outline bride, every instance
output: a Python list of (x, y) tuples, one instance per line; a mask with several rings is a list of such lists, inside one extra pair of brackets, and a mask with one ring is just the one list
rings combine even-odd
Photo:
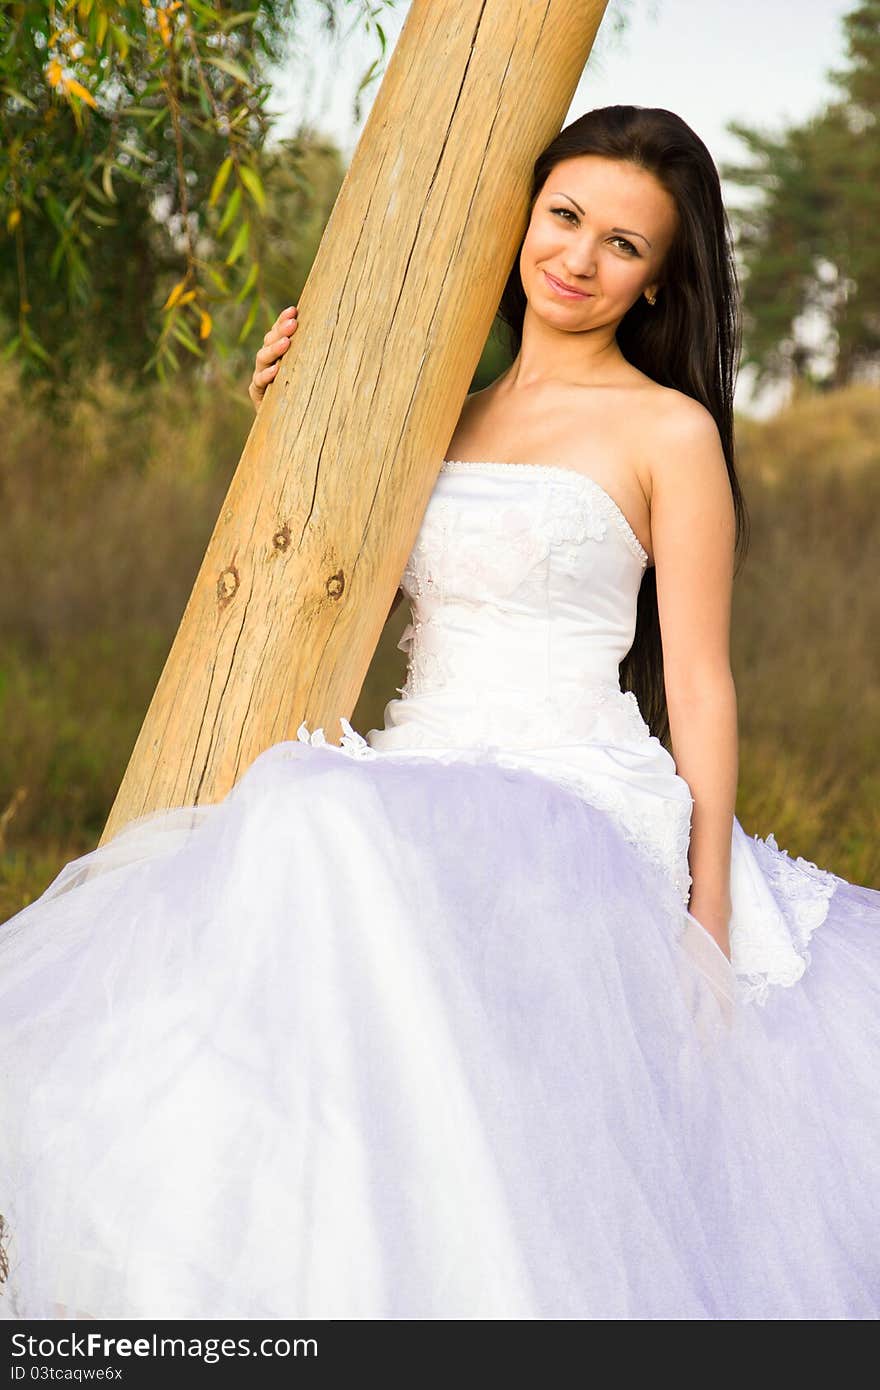
[[(220, 804), (154, 811), (64, 868), (43, 895), (0, 929), (0, 1206), (6, 1221), (5, 1317), (569, 1319), (875, 1319), (880, 1311), (878, 1027), (880, 895), (745, 832), (734, 815), (738, 764), (736, 696), (728, 657), (732, 585), (747, 520), (734, 462), (732, 399), (739, 345), (737, 279), (717, 172), (706, 147), (680, 118), (662, 109), (620, 106), (591, 111), (561, 132), (535, 162), (530, 222), (500, 304), (517, 352), (508, 371), (466, 401), (400, 583), (411, 610), (406, 683), (365, 738), (341, 717), (338, 747), (318, 728), (264, 750)], [(258, 353), (249, 393), (257, 409), (297, 328), (294, 308), (281, 315)]]

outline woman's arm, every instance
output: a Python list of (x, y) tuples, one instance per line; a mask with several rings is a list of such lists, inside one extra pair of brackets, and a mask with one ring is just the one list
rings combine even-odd
[(730, 663), (730, 626), (734, 562), (735, 512), (720, 436), (711, 414), (697, 402), (685, 401), (660, 433), (659, 447), (651, 472), (651, 524), (671, 742), (677, 770), (689, 785), (694, 800), (689, 860), (692, 882), (689, 909), (729, 957), (731, 843), (738, 777), (737, 699)]

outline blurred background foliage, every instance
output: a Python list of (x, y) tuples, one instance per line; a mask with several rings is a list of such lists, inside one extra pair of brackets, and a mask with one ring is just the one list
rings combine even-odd
[[(320, 234), (330, 171), (337, 187), (344, 172), (319, 140), (271, 148), (270, 69), (281, 62), (295, 32), (303, 1), (150, 0), (0, 0), (0, 225), (8, 236), (0, 276), (0, 318), (7, 353), (20, 359), (23, 370), (59, 382), (96, 355), (128, 374), (148, 368), (163, 378), (185, 359), (217, 355), (235, 370), (275, 315), (274, 282), (264, 259), (279, 217), (295, 206), (297, 188), (310, 204), (305, 226), (293, 225), (301, 258), (316, 247), (301, 235)], [(360, 79), (358, 102), (378, 79), (387, 44), (380, 18), (395, 0), (304, 0), (332, 29), (348, 22), (376, 37), (377, 56)]]
[(880, 257), (876, 230), (880, 224), (880, 0), (864, 0), (843, 17), (845, 65), (829, 75), (839, 96), (808, 121), (775, 135), (734, 121), (727, 125), (745, 144), (746, 161), (721, 167), (725, 179), (740, 186), (748, 197), (732, 205), (740, 257), (747, 280), (744, 363), (754, 366), (758, 380), (798, 380), (836, 387), (867, 377), (876, 380), (880, 356)]
[[(298, 300), (346, 170), (338, 149), (314, 130), (270, 142), (265, 75), (300, 7), (289, 0), (268, 4), (113, 4), (108, 0), (39, 6), (0, 2), (0, 411), (0, 547), (6, 579), (0, 598), (0, 920), (38, 896), (68, 859), (93, 847), (106, 819), (252, 422), (247, 386), (257, 345), (280, 308)], [(789, 383), (791, 402), (770, 420), (739, 419), (739, 463), (752, 519), (751, 551), (735, 588), (733, 653), (741, 726), (739, 817), (745, 827), (856, 881), (880, 887), (880, 589), (876, 582), (880, 471), (877, 107), (880, 84), (880, 0), (866, 0), (846, 16), (847, 64), (838, 77), (839, 99), (805, 125), (773, 136), (737, 125), (747, 155), (724, 175), (743, 190), (743, 203), (731, 209), (744, 274), (747, 361), (762, 380)], [(403, 682), (404, 656), (396, 646), (408, 616), (403, 604), (389, 620), (351, 720), (360, 733), (382, 724), (383, 705)], [(358, 0), (311, 0), (337, 25), (343, 12), (376, 33), (377, 58), (364, 75), (358, 99), (382, 76), (381, 5)], [(472, 387), (487, 385), (509, 362), (499, 333), (490, 333)], [(227, 265), (245, 224), (246, 242)]]

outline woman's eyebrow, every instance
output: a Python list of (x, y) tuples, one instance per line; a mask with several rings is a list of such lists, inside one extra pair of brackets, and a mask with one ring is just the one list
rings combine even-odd
[[(616, 233), (639, 237), (651, 248), (651, 242), (642, 234), (632, 230), (615, 227), (610, 230)], [(583, 210), (570, 195), (561, 191), (557, 191), (557, 193), (552, 193), (551, 196), (562, 196), (571, 201), (581, 215), (585, 215)]]

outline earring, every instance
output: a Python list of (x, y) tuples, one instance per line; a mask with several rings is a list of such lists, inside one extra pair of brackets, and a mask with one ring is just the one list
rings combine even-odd
[(652, 295), (646, 293), (645, 297), (646, 297), (648, 303), (653, 307), (656, 303), (656, 294)]

